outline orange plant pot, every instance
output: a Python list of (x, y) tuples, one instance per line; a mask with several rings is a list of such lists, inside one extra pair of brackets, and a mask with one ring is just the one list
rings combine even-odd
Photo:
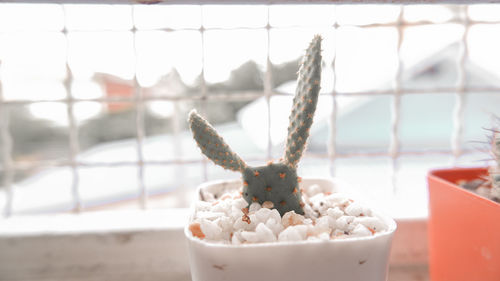
[(488, 174), (487, 168), (455, 168), (431, 171), (428, 176), (429, 192), (429, 225), (428, 229), (429, 241), (429, 258), (430, 276), (432, 281), (500, 281), (500, 204), (482, 197), (455, 184), (461, 180), (472, 180)]

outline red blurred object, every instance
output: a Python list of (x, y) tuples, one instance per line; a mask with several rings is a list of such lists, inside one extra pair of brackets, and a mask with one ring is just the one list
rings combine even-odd
[(114, 99), (112, 98), (121, 99), (130, 99), (130, 101), (122, 102), (119, 101), (115, 102), (110, 102), (106, 103), (106, 108), (109, 113), (116, 113), (125, 111), (130, 110), (133, 106), (132, 98), (133, 98), (135, 93), (135, 89), (133, 80), (127, 80), (110, 74), (102, 73), (95, 73), (93, 78), (103, 89), (107, 98)]
[(500, 281), (500, 204), (480, 196), (457, 185), (459, 181), (464, 180), (468, 181), (479, 178), (488, 174), (487, 168), (455, 168), (430, 171), (428, 176), (429, 190), (429, 205), (430, 209), (428, 233), (429, 237), (429, 256), (430, 276), (432, 281)]

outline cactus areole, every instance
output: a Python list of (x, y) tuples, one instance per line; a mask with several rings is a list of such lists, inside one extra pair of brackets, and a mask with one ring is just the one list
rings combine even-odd
[(195, 140), (200, 148), (202, 153), (216, 164), (228, 169), (241, 172), (243, 177), (243, 185), (242, 196), (250, 204), (254, 202), (271, 206), (279, 211), (282, 217), (286, 212), (293, 211), (298, 214), (304, 214), (299, 185), (300, 178), (296, 174), (297, 165), (304, 151), (317, 104), (320, 87), (321, 71), (321, 37), (316, 35), (310, 44), (302, 61), (298, 76), (297, 87), (289, 120), (288, 134), (284, 156), (278, 163), (270, 163), (264, 166), (256, 167), (250, 167), (235, 153), (229, 147), (210, 124), (193, 110), (189, 115), (189, 124)]

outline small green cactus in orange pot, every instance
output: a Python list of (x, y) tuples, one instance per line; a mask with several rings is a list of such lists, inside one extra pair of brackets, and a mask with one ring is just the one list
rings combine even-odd
[(262, 204), (266, 203), (279, 211), (282, 217), (286, 212), (293, 211), (298, 214), (304, 214), (303, 205), (299, 188), (299, 178), (296, 171), (298, 163), (305, 149), (318, 99), (321, 75), (321, 36), (315, 36), (308, 48), (304, 57), (299, 71), (297, 88), (289, 121), (288, 134), (284, 156), (278, 163), (270, 163), (264, 166), (250, 167), (234, 152), (230, 148), (207, 121), (193, 110), (189, 115), (189, 124), (194, 137), (203, 154), (216, 164), (228, 169), (241, 172), (243, 179), (242, 197), (250, 204), (254, 202)]

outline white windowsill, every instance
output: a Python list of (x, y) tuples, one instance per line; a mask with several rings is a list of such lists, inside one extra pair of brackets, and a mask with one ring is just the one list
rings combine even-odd
[[(70, 214), (39, 216), (22, 216), (0, 220), (0, 280), (150, 280), (183, 281), (190, 280), (187, 251), (183, 231), (183, 227), (189, 215), (189, 209), (168, 209), (164, 210), (130, 211), (103, 211), (78, 214)], [(414, 274), (426, 275), (427, 253), (426, 219), (415, 220), (398, 220), (398, 230), (395, 236), (391, 256), (391, 272), (400, 277), (410, 270)]]

